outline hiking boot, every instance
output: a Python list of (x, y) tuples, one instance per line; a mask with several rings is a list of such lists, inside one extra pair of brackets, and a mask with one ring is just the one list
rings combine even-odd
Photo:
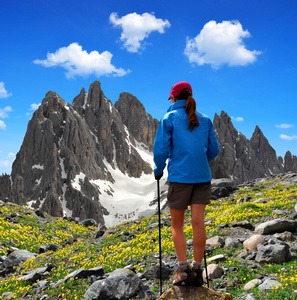
[(178, 267), (178, 274), (174, 281), (173, 282), (174, 285), (184, 285), (182, 286), (188, 285), (192, 285), (192, 279), (190, 266), (188, 262), (179, 262)]
[(203, 284), (203, 278), (202, 274), (203, 270), (202, 268), (202, 264), (195, 261), (194, 260), (190, 266), (191, 272), (193, 283), (194, 286), (202, 286)]

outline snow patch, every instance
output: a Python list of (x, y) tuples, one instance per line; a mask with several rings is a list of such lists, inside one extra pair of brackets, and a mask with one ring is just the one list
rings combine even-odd
[(35, 181), (35, 185), (40, 185), (42, 178), (42, 176), (40, 179), (36, 179)]
[(87, 103), (88, 93), (85, 93), (84, 103), (82, 107), (85, 111)]
[[(125, 221), (137, 219), (140, 212), (142, 212), (148, 209), (157, 209), (157, 203), (151, 206), (150, 205), (151, 201), (157, 199), (157, 183), (153, 174), (144, 174), (139, 178), (130, 177), (122, 173), (118, 168), (113, 168), (104, 158), (103, 162), (108, 170), (111, 174), (114, 180), (114, 184), (106, 180), (92, 180), (91, 183), (97, 187), (100, 192), (99, 200), (103, 207), (107, 209), (110, 214), (104, 217), (106, 227), (110, 227), (114, 225), (117, 225)], [(135, 148), (144, 160), (150, 163), (150, 164), (153, 169), (153, 156), (152, 152), (149, 152), (147, 146), (141, 143), (137, 142)], [(160, 194), (167, 189), (166, 184), (167, 170), (164, 170), (164, 175), (160, 181)]]
[(106, 98), (103, 99), (107, 102), (108, 102), (110, 112), (112, 112), (113, 107), (111, 101)]
[(98, 137), (90, 130), (89, 130), (91, 134), (94, 138), (96, 143), (99, 144)]
[(81, 182), (80, 184), (81, 180), (83, 182), (86, 176), (84, 173), (80, 172), (81, 173), (77, 174), (73, 181), (71, 183), (73, 188), (79, 191), (81, 191)]
[(61, 171), (61, 178), (63, 179), (67, 179), (67, 175), (65, 171), (64, 160), (65, 160), (63, 157), (63, 159), (60, 157), (59, 156)]
[(32, 169), (37, 169), (44, 170), (44, 166), (42, 165), (34, 165), (33, 164)]
[(62, 197), (62, 202), (60, 198), (60, 200), (62, 204), (62, 208), (64, 213), (64, 216), (70, 216), (68, 217), (72, 216), (72, 211), (66, 207), (67, 201), (66, 203), (65, 194), (67, 189), (67, 185), (65, 182), (62, 187), (63, 194)]
[(129, 147), (129, 154), (131, 154), (131, 147), (132, 145), (130, 141), (130, 134), (126, 125), (124, 125), (124, 128), (127, 135), (127, 137), (126, 141)]

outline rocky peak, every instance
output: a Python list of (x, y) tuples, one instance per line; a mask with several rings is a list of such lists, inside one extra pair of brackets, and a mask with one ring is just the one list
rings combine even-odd
[(284, 158), (284, 171), (287, 172), (292, 172), (290, 171), (296, 172), (297, 168), (297, 156), (293, 155), (292, 155), (290, 151), (287, 151)]
[(222, 111), (220, 117), (216, 114), (213, 122), (216, 134), (221, 147), (220, 153), (211, 164), (212, 173), (214, 178), (232, 177), (238, 182), (242, 182), (270, 175), (272, 173), (280, 173), (283, 169), (280, 161), (276, 156), (275, 150), (272, 148), (259, 127), (257, 125), (251, 140), (249, 140), (235, 129), (228, 114)]
[(237, 138), (239, 134), (238, 132), (233, 125), (231, 119), (226, 112), (222, 111), (221, 112), (220, 116), (216, 114), (215, 115), (213, 123), (215, 129), (218, 134), (219, 131), (220, 132), (219, 136), (217, 133), (217, 138), (219, 139), (220, 144), (224, 145), (226, 143), (231, 143), (229, 142), (235, 143)]
[(129, 93), (125, 92), (120, 94), (119, 99), (115, 104), (115, 108), (117, 109), (120, 114), (124, 124), (126, 125), (130, 133), (136, 140), (149, 146), (149, 148), (152, 152), (154, 139), (159, 123), (158, 119), (153, 119), (151, 115), (147, 113), (143, 105), (136, 97)]
[(270, 173), (271, 174), (277, 174), (282, 172), (283, 168), (281, 163), (277, 157), (276, 152), (271, 146), (261, 130), (257, 125), (250, 141), (252, 149), (253, 149), (256, 156), (258, 160), (259, 160), (266, 170), (266, 173), (269, 172), (267, 175)]

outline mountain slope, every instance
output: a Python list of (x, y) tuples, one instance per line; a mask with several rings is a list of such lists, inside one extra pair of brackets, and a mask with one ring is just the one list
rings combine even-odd
[[(92, 218), (102, 225), (110, 226), (129, 219), (134, 219), (143, 211), (156, 208), (156, 184), (153, 174), (153, 142), (159, 122), (147, 113), (141, 102), (132, 94), (125, 92), (120, 94), (115, 106), (104, 94), (99, 81), (95, 81), (90, 86), (87, 93), (83, 87), (71, 104), (67, 103), (54, 91), (48, 92), (29, 123), (23, 143), (13, 164), (11, 175), (0, 176), (0, 200), (29, 206), (47, 212), (53, 216), (71, 216), (78, 219)], [(233, 178), (236, 184), (267, 176), (273, 173), (280, 173), (284, 171), (297, 171), (296, 157), (286, 153), (284, 166), (258, 126), (250, 140), (236, 130), (228, 114), (222, 111), (220, 116), (216, 114), (213, 123), (221, 148), (220, 155), (210, 164), (214, 178)], [(166, 173), (161, 181), (162, 204), (165, 204), (166, 177)]]

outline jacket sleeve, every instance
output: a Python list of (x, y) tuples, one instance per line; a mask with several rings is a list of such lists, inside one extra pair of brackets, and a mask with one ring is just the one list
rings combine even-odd
[(168, 115), (164, 115), (166, 116), (162, 119), (160, 121), (159, 127), (158, 127), (154, 142), (154, 171), (156, 175), (160, 175), (163, 171), (166, 166), (166, 160), (168, 159), (171, 152), (171, 145), (172, 129), (173, 127), (168, 117)]
[(209, 120), (208, 145), (207, 155), (208, 161), (210, 161), (215, 158), (218, 154), (220, 150), (220, 147), (218, 142), (216, 136), (212, 122)]

